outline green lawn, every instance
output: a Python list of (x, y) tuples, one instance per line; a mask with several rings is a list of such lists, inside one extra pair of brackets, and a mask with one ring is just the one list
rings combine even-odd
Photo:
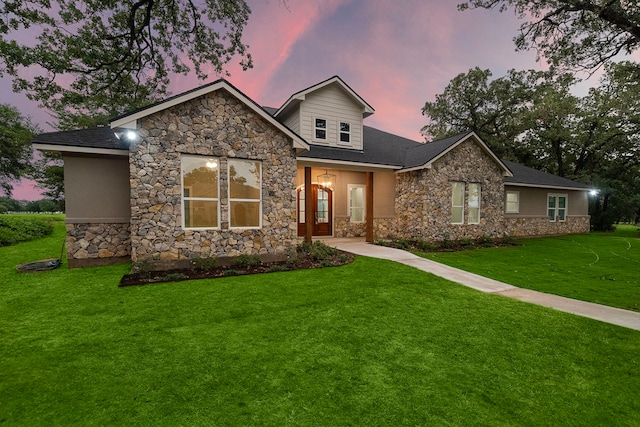
[(636, 311), (640, 311), (640, 241), (637, 227), (621, 225), (615, 232), (530, 239), (522, 239), (520, 247), (478, 249), (468, 251), (452, 252), (416, 253), (429, 259), (524, 288)]
[(127, 265), (18, 275), (14, 264), (55, 255), (64, 233), (61, 225), (50, 238), (0, 249), (0, 424), (23, 426), (190, 425), (340, 426), (345, 425), (467, 425), (514, 426), (599, 425), (636, 426), (640, 415), (640, 336), (639, 332), (468, 289), (401, 264), (359, 257), (351, 266), (126, 288), (117, 288), (119, 277), (128, 271)]

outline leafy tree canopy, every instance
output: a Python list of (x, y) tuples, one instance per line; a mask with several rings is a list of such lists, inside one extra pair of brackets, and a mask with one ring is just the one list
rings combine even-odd
[(603, 189), (602, 197), (608, 199), (602, 210), (612, 209), (615, 218), (638, 218), (640, 214), (640, 198), (633, 196), (640, 194), (640, 88), (640, 73), (636, 63), (607, 63), (600, 87), (592, 88), (585, 97), (575, 97), (570, 92), (574, 79), (571, 75), (554, 76), (550, 73), (535, 71), (509, 71), (506, 76), (493, 79), (490, 71), (476, 68), (455, 77), (434, 101), (425, 103), (423, 113), (429, 121), (422, 131), (429, 138), (439, 138), (463, 131), (474, 131), (501, 157), (565, 177), (596, 185)]
[(550, 63), (554, 68), (592, 71), (619, 54), (629, 54), (640, 49), (640, 2), (633, 0), (471, 0), (462, 2), (458, 6), (461, 11), (470, 8), (498, 9), (501, 13), (512, 8), (517, 16), (525, 21), (520, 28), (520, 33), (514, 39), (518, 50), (534, 49)]
[(26, 118), (22, 116), (18, 110), (11, 106), (0, 103), (0, 191), (10, 197), (13, 189), (11, 182), (20, 178), (30, 170), (30, 161), (32, 153), (31, 144), (31, 139), (37, 128)]
[[(224, 68), (237, 54), (244, 70), (252, 66), (251, 57), (241, 37), (251, 11), (244, 0), (139, 0), (135, 1), (91, 0), (5, 0), (0, 5), (0, 74), (13, 76), (14, 91), (25, 92), (28, 97), (53, 112), (60, 120), (59, 128), (84, 127), (104, 122), (109, 117), (146, 104), (166, 94), (171, 73), (187, 74), (193, 70), (199, 79), (205, 79), (209, 70), (219, 74), (224, 72)], [(34, 34), (34, 40), (27, 39), (26, 34)], [(30, 72), (22, 72), (28, 67)]]

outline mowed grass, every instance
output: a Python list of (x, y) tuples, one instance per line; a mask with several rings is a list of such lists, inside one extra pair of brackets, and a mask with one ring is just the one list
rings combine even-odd
[(614, 233), (592, 233), (585, 235), (574, 235), (520, 240), (522, 246), (516, 247), (479, 249), (466, 251), (443, 253), (416, 253), (429, 259), (520, 287), (630, 310), (640, 311), (640, 241), (637, 227), (621, 224)]
[(22, 275), (14, 271), (15, 264), (55, 254), (65, 233), (59, 225), (51, 238), (0, 249), (0, 424), (23, 426), (192, 425), (214, 426), (469, 425), (512, 426), (599, 425), (636, 426), (640, 415), (640, 336), (639, 332), (468, 289), (404, 265), (361, 257), (343, 267), (124, 288), (116, 287), (120, 276), (128, 271), (128, 265), (70, 270), (66, 269)]

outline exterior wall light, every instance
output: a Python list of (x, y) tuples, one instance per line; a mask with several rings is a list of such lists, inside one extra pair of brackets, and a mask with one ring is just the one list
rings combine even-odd
[(597, 189), (591, 189), (589, 192), (590, 195), (594, 197), (598, 195), (599, 194), (599, 190)]
[(125, 134), (126, 139), (130, 141), (134, 141), (138, 139), (138, 133), (132, 130), (128, 130)]

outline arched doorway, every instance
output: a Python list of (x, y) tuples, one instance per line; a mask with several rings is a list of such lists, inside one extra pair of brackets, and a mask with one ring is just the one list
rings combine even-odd
[[(312, 184), (313, 210), (313, 226), (312, 236), (332, 236), (332, 198), (333, 193), (331, 189), (317, 184)], [(304, 236), (306, 231), (305, 214), (305, 196), (304, 185), (297, 190), (298, 216), (298, 236)]]

